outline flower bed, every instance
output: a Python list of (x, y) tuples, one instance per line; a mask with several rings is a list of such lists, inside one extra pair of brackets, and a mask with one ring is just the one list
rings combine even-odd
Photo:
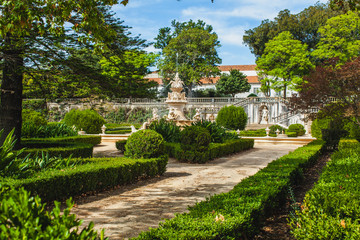
[(4, 185), (9, 185), (17, 188), (22, 187), (31, 192), (40, 196), (45, 201), (57, 200), (80, 195), (87, 192), (101, 190), (119, 185), (126, 184), (136, 181), (141, 178), (153, 177), (157, 175), (162, 175), (166, 170), (168, 157), (166, 155), (158, 158), (148, 159), (109, 158), (98, 158), (82, 159), (84, 165), (77, 165), (76, 167), (59, 170), (50, 170), (40, 172), (29, 178), (23, 179), (4, 178), (0, 183)]
[(173, 157), (183, 162), (198, 163), (204, 163), (216, 158), (227, 155), (239, 152), (253, 148), (254, 144), (254, 139), (236, 139), (234, 140), (230, 140), (224, 143), (214, 143), (210, 144), (208, 150), (201, 152), (197, 151), (183, 150), (178, 143), (165, 143), (165, 152), (171, 157)]
[(272, 162), (265, 168), (261, 170), (256, 174), (243, 180), (229, 192), (212, 196), (205, 201), (198, 203), (194, 206), (189, 208), (189, 213), (179, 214), (174, 218), (161, 223), (158, 227), (142, 233), (135, 239), (243, 239), (251, 239), (259, 230), (264, 219), (274, 210), (286, 201), (286, 193), (288, 188), (291, 184), (301, 180), (302, 174), (302, 169), (314, 163), (320, 154), (324, 144), (322, 141), (315, 141), (305, 146), (298, 149)]
[(291, 219), (292, 233), (296, 239), (311, 239), (323, 240), (340, 239), (360, 239), (360, 190), (359, 186), (360, 178), (360, 143), (356, 140), (341, 140), (339, 144), (339, 151), (335, 153), (331, 156), (331, 160), (324, 169), (319, 180), (316, 184), (313, 189), (306, 194), (302, 207), (302, 211), (298, 212), (296, 216)]

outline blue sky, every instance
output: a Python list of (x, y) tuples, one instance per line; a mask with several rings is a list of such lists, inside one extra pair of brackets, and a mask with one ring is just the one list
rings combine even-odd
[[(293, 13), (298, 13), (307, 7), (315, 4), (317, 0), (214, 0), (214, 4), (209, 0), (129, 0), (128, 6), (118, 5), (114, 6), (112, 10), (116, 12), (116, 16), (125, 21), (124, 24), (132, 27), (131, 32), (135, 35), (141, 34), (142, 38), (152, 42), (157, 35), (160, 28), (170, 26), (172, 20), (175, 19), (181, 22), (200, 19), (213, 26), (214, 30), (218, 35), (220, 42), (222, 46), (218, 50), (219, 55), (222, 60), (222, 65), (236, 65), (255, 64), (255, 57), (251, 53), (248, 47), (244, 45), (242, 39), (244, 31), (260, 25), (262, 20), (267, 19), (272, 19), (277, 16), (278, 12), (284, 9), (288, 9)], [(156, 51), (153, 47), (149, 47), (147, 51)], [(326, 3), (326, 0), (322, 0), (318, 2)]]

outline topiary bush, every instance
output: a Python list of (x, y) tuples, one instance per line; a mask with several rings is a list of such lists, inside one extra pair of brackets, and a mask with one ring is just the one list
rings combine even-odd
[(22, 123), (25, 124), (32, 124), (38, 126), (46, 125), (47, 124), (47, 120), (38, 112), (34, 110), (29, 109), (26, 109), (22, 110)]
[(303, 136), (305, 133), (306, 132), (304, 126), (301, 124), (292, 124), (288, 127), (288, 131), (291, 132), (296, 132), (296, 135), (299, 136)]
[(130, 135), (125, 146), (125, 150), (124, 155), (127, 157), (139, 159), (137, 158), (153, 158), (158, 157), (163, 154), (164, 150), (164, 140), (162, 136), (158, 133), (152, 130), (140, 130)]
[(331, 118), (324, 118), (320, 119), (316, 119), (312, 122), (311, 129), (311, 133), (312, 137), (314, 137), (318, 139), (322, 139), (322, 129), (326, 129), (329, 128), (331, 120)]
[(184, 150), (193, 151), (197, 151), (201, 152), (207, 150), (211, 141), (211, 139), (209, 131), (205, 128), (200, 126), (187, 126), (181, 133), (181, 148)]
[(270, 127), (270, 132), (268, 133), (272, 134), (276, 134), (276, 130), (279, 129), (280, 133), (280, 135), (283, 131), (287, 130), (279, 125), (273, 125), (271, 126)]
[(115, 144), (117, 149), (122, 153), (126, 152), (125, 151), (125, 146), (127, 142), (127, 140), (119, 140), (118, 142), (117, 140)]
[(77, 110), (73, 109), (65, 115), (64, 121), (68, 126), (72, 126), (75, 125), (78, 130), (83, 129), (86, 133), (90, 134), (94, 134), (101, 133), (101, 128), (105, 121), (96, 111), (92, 110)]
[(216, 123), (226, 128), (236, 130), (238, 129), (243, 130), (245, 129), (248, 118), (247, 115), (242, 107), (238, 107), (231, 105), (233, 106), (228, 106), (222, 107), (218, 113), (216, 120)]

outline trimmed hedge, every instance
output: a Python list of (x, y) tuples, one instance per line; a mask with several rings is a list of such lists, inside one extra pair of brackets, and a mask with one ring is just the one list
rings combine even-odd
[(298, 149), (272, 162), (266, 167), (254, 175), (243, 180), (229, 192), (216, 195), (210, 197), (206, 200), (198, 203), (194, 206), (189, 208), (189, 213), (178, 214), (175, 218), (160, 223), (159, 227), (140, 234), (136, 239), (184, 239), (188, 240), (195, 239), (250, 239), (261, 229), (263, 220), (286, 201), (288, 187), (292, 184), (302, 179), (302, 169), (314, 163), (320, 154), (324, 143), (321, 141), (315, 141), (305, 146)]
[(104, 158), (82, 159), (86, 164), (76, 166), (75, 168), (60, 170), (52, 170), (40, 172), (30, 178), (24, 179), (2, 179), (1, 185), (9, 185), (16, 188), (24, 187), (26, 190), (31, 191), (33, 195), (38, 195), (45, 201), (61, 200), (66, 198), (80, 195), (87, 192), (102, 190), (119, 185), (131, 183), (143, 178), (153, 177), (157, 175), (161, 175), (165, 172), (168, 158), (165, 154), (159, 158), (147, 159), (110, 158)]
[(239, 152), (253, 148), (254, 144), (254, 139), (233, 139), (235, 140), (230, 140), (224, 143), (214, 143), (210, 144), (208, 150), (204, 152), (194, 151), (186, 151), (181, 148), (180, 144), (176, 143), (165, 143), (165, 152), (171, 157), (173, 157), (182, 162), (197, 163), (205, 163), (213, 159), (227, 155)]
[(348, 140), (341, 140), (339, 146), (339, 151), (335, 153), (331, 156), (331, 160), (324, 169), (319, 180), (311, 190), (306, 195), (301, 209), (291, 220), (292, 233), (296, 239), (323, 240), (360, 239), (360, 190), (359, 186), (360, 176), (360, 149), (359, 142)]
[(84, 143), (72, 142), (67, 143), (63, 142), (52, 142), (30, 141), (26, 141), (26, 143), (22, 142), (22, 146), (26, 148), (20, 156), (24, 157), (29, 154), (33, 156), (38, 155), (36, 156), (41, 156), (42, 152), (46, 152), (50, 157), (56, 157), (60, 156), (64, 158), (70, 156), (74, 157), (85, 158), (92, 157), (93, 151), (93, 145)]
[(95, 135), (84, 135), (80, 136), (65, 137), (51, 138), (27, 138), (21, 139), (21, 143), (34, 142), (55, 143), (65, 142), (66, 143), (72, 142), (85, 143), (89, 144), (96, 145), (101, 143), (101, 136)]
[(122, 129), (118, 130), (107, 130), (106, 129), (105, 134), (125, 134), (133, 132), (130, 130), (132, 129)]
[(125, 146), (127, 142), (127, 140), (120, 140), (115, 143), (116, 147), (120, 152), (124, 153), (125, 151)]

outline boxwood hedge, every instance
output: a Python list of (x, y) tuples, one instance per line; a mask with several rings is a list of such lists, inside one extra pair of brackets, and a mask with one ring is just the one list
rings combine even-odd
[(224, 143), (210, 143), (208, 150), (202, 152), (198, 151), (184, 150), (179, 143), (165, 143), (165, 152), (171, 157), (173, 157), (183, 162), (198, 163), (204, 163), (213, 159), (216, 158), (227, 155), (243, 151), (254, 147), (254, 139), (235, 139), (234, 140), (230, 140)]
[(138, 179), (152, 177), (157, 175), (161, 175), (165, 172), (168, 159), (167, 154), (158, 158), (146, 159), (112, 158), (97, 158), (81, 159), (85, 164), (70, 168), (59, 170), (54, 170), (42, 171), (29, 178), (23, 179), (19, 179), (5, 178), (0, 180), (0, 184), (17, 188), (23, 187), (29, 191), (40, 196), (42, 200), (49, 202), (49, 201), (66, 199), (66, 198), (80, 195), (87, 192), (103, 190), (112, 187), (137, 181)]
[(56, 156), (67, 157), (71, 156), (74, 157), (81, 157), (83, 158), (92, 157), (93, 151), (93, 145), (91, 144), (72, 142), (64, 143), (66, 142), (53, 142), (45, 143), (47, 142), (30, 141), (25, 142), (27, 143), (22, 143), (22, 146), (26, 148), (20, 156), (24, 157), (29, 154), (34, 155), (40, 156), (44, 152), (50, 156), (48, 157), (58, 157)]
[(193, 239), (250, 239), (260, 230), (263, 220), (274, 210), (286, 201), (287, 189), (293, 183), (301, 179), (302, 174), (302, 169), (316, 161), (321, 152), (323, 145), (323, 141), (315, 141), (288, 154), (272, 162), (265, 168), (261, 170), (256, 174), (243, 180), (229, 192), (212, 196), (190, 208), (188, 213), (176, 215), (175, 218), (161, 222), (158, 228), (154, 228), (140, 234), (136, 239), (184, 239), (188, 240)]
[(54, 143), (64, 142), (68, 143), (69, 142), (88, 143), (89, 144), (96, 145), (101, 143), (101, 136), (97, 135), (83, 135), (81, 136), (64, 137), (50, 138), (25, 138), (21, 139), (22, 144), (23, 143), (32, 142), (38, 142), (49, 143), (56, 142)]
[(306, 194), (301, 211), (294, 217), (291, 220), (292, 233), (296, 239), (322, 240), (360, 239), (360, 190), (359, 186), (360, 176), (360, 143), (356, 140), (341, 140), (339, 144), (339, 151), (335, 153), (331, 156), (331, 160), (324, 169), (319, 180), (315, 185), (313, 189)]

